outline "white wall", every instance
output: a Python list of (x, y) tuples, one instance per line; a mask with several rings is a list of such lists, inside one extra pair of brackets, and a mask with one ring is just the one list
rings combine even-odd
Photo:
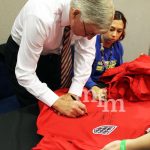
[(150, 0), (114, 0), (115, 5), (116, 9), (120, 10), (124, 13), (126, 17), (128, 22), (127, 25), (126, 36), (124, 40), (122, 42), (125, 50), (124, 59), (125, 61), (129, 61), (134, 59), (134, 58), (138, 57), (141, 52), (148, 53), (148, 49), (150, 48)]
[[(135, 58), (142, 52), (147, 53), (150, 46), (150, 0), (114, 0), (115, 5), (116, 9), (120, 10), (124, 13), (126, 17), (128, 22), (127, 26), (126, 37), (122, 42), (124, 46), (125, 51), (124, 58), (125, 61), (129, 61), (134, 59)], [(26, 1), (27, 0), (0, 0), (0, 44), (6, 42), (7, 39), (10, 33), (11, 27), (16, 16), (23, 5)]]
[(5, 43), (7, 39), (10, 34), (11, 28), (15, 18), (21, 8), (26, 1), (27, 0), (0, 0), (0, 44), (4, 43), (4, 41)]

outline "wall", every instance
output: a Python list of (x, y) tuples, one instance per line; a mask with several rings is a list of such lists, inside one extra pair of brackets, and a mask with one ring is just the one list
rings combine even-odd
[(150, 12), (150, 0), (114, 0), (115, 5), (116, 9), (120, 10), (124, 13), (126, 17), (128, 22), (127, 25), (126, 36), (124, 40), (122, 41), (125, 51), (124, 56), (124, 60), (127, 61), (133, 60), (134, 58), (138, 57), (140, 53), (148, 53), (148, 51), (150, 48), (150, 16), (149, 18)]
[[(116, 9), (118, 9), (122, 11), (125, 15), (128, 21), (126, 33), (126, 37), (122, 42), (124, 46), (125, 51), (124, 58), (125, 61), (129, 61), (135, 58), (142, 52), (147, 53), (150, 46), (150, 16), (149, 18), (150, 10), (150, 0), (114, 0), (115, 5)], [(0, 44), (5, 42), (7, 39), (10, 33), (11, 27), (15, 18), (23, 4), (24, 4), (26, 0), (10, 0), (12, 1), (4, 0), (0, 0)]]
[(4, 41), (5, 43), (7, 39), (10, 34), (11, 28), (15, 18), (21, 8), (25, 2), (27, 0), (0, 0), (0, 44), (4, 43)]

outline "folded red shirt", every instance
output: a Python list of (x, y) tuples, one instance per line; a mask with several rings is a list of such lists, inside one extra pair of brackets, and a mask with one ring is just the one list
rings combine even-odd
[(121, 98), (131, 101), (143, 101), (150, 100), (150, 56), (144, 55), (141, 56), (133, 61), (126, 63), (125, 63), (118, 67), (109, 69), (100, 77), (100, 81), (102, 81), (108, 84), (108, 98), (116, 99)]

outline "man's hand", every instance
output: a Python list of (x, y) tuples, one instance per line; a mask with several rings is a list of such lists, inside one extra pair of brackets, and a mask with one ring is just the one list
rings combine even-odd
[(62, 96), (57, 100), (56, 101), (53, 105), (52, 107), (56, 110), (61, 114), (69, 117), (75, 117), (73, 118), (78, 117), (83, 115), (88, 112), (87, 111), (87, 110), (85, 105), (78, 100), (74, 100), (78, 97), (72, 96), (74, 95), (70, 96), (72, 95), (68, 93)]
[(105, 88), (100, 88), (97, 86), (93, 86), (91, 89), (92, 94), (94, 98), (95, 99), (105, 101), (107, 100), (107, 89)]

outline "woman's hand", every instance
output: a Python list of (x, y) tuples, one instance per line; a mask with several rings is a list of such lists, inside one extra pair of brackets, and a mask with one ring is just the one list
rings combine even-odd
[(91, 89), (92, 94), (94, 98), (95, 99), (105, 101), (107, 100), (107, 89), (105, 88), (100, 88), (97, 86), (93, 86)]

